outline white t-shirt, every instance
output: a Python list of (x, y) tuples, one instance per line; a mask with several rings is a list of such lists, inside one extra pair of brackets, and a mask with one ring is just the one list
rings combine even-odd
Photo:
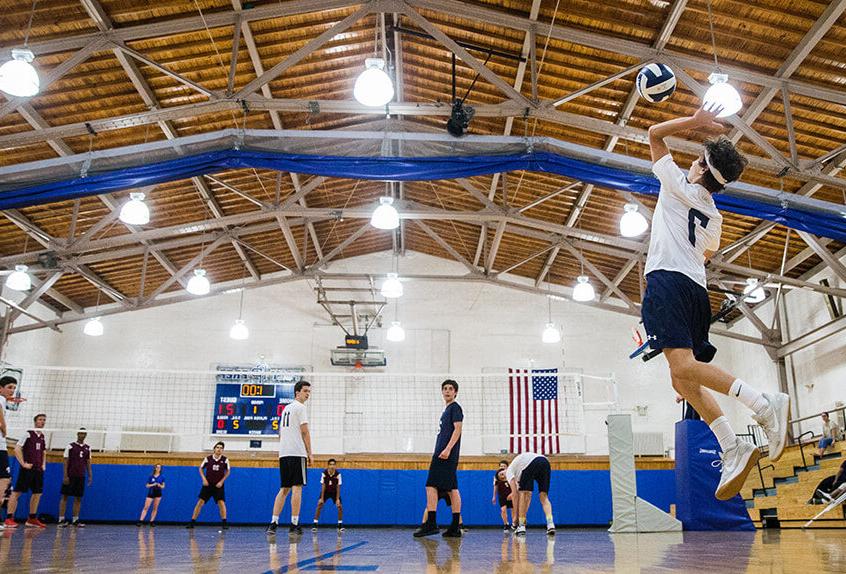
[(510, 482), (512, 479), (516, 479), (519, 483), (522, 473), (528, 465), (532, 463), (536, 459), (543, 456), (539, 454), (531, 452), (524, 452), (515, 457), (506, 470), (506, 480)]
[[(4, 396), (0, 396), (0, 412), (2, 412), (5, 421), (8, 428), (8, 421), (6, 417), (6, 412), (7, 400)], [(2, 432), (0, 432), (0, 448), (6, 449), (7, 447), (6, 435)]]
[(301, 432), (301, 425), (308, 423), (307, 409), (304, 404), (296, 400), (294, 400), (285, 407), (280, 418), (279, 431), (280, 435), (279, 450), (279, 457), (286, 457), (292, 456), (305, 458), (308, 456)]
[(704, 264), (706, 250), (715, 251), (719, 249), (721, 232), (722, 217), (717, 209), (710, 193), (702, 185), (689, 183), (684, 172), (675, 163), (669, 153), (654, 163), (652, 169), (661, 184), (659, 198), (653, 215), (651, 236), (644, 274), (657, 270), (664, 270), (680, 272), (705, 288), (706, 280)]

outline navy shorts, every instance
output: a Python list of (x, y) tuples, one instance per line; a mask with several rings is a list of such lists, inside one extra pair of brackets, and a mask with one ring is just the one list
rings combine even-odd
[(199, 499), (205, 502), (212, 498), (217, 502), (225, 501), (225, 487), (216, 487), (211, 485), (207, 485), (202, 487), (200, 492), (198, 496)]
[[(12, 478), (11, 477), (8, 454), (5, 447), (0, 447), (0, 479)], [(3, 493), (0, 493), (0, 499), (2, 499)]]
[(531, 492), (536, 481), (539, 493), (549, 493), (551, 477), (551, 467), (548, 459), (542, 456), (538, 456), (530, 464), (526, 466), (521, 475), (518, 486), (521, 491), (526, 491)]
[(649, 340), (650, 347), (655, 350), (670, 348), (691, 348), (697, 361), (708, 363), (713, 359), (717, 349), (708, 341), (711, 317), (710, 303), (706, 289), (685, 275), (676, 271), (656, 270), (646, 275), (647, 285), (641, 309), (642, 318)]
[(61, 495), (80, 498), (84, 496), (86, 481), (85, 477), (69, 477), (69, 484), (62, 484), (60, 491)]
[(453, 461), (441, 459), (436, 455), (434, 455), (431, 462), (426, 483), (426, 487), (433, 487), (439, 490), (446, 491), (454, 490), (458, 488), (457, 479), (457, 461)]

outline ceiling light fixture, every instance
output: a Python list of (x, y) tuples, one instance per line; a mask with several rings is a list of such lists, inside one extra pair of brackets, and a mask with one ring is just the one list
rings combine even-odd
[(760, 286), (757, 278), (751, 278), (751, 277), (746, 280), (747, 285), (744, 287), (743, 292), (745, 296), (743, 300), (747, 303), (751, 303), (753, 304), (763, 302), (766, 298), (766, 291)]
[(393, 321), (386, 334), (386, 339), (391, 342), (401, 342), (405, 340), (405, 331), (402, 327), (400, 321)]
[(589, 277), (585, 275), (580, 275), (577, 279), (577, 283), (573, 290), (573, 300), (580, 302), (586, 302), (593, 301), (595, 297), (595, 292), (593, 287), (589, 280)]
[(202, 268), (194, 269), (194, 274), (187, 283), (186, 290), (193, 295), (207, 295), (210, 291), (210, 283), (206, 275), (206, 270)]
[(395, 207), (393, 207), (393, 198), (389, 196), (384, 196), (379, 199), (380, 204), (373, 212), (370, 222), (373, 227), (384, 230), (392, 230), (399, 227), (399, 215)]
[[(358, 77), (355, 82), (353, 92), (354, 98), (362, 105), (373, 107), (379, 107), (384, 106), (393, 99), (395, 92), (392, 80), (386, 71), (386, 65), (387, 47), (384, 42), (385, 35), (384, 18), (383, 14), (376, 14), (376, 20), (373, 57), (365, 59), (365, 69)], [(379, 56), (379, 33), (381, 29), (383, 39), (382, 48), (382, 57)]]
[(12, 290), (21, 291), (28, 291), (31, 287), (31, 278), (28, 272), (28, 266), (23, 264), (19, 264), (15, 266), (15, 270), (6, 277), (5, 286)]
[(97, 337), (102, 336), (104, 332), (104, 327), (99, 317), (95, 317), (88, 320), (85, 324), (83, 329), (83, 333), (88, 336)]
[(32, 63), (34, 59), (34, 53), (27, 47), (37, 0), (33, 0), (32, 6), (22, 48), (11, 50), (12, 59), (6, 62), (0, 66), (0, 90), (11, 96), (18, 97), (32, 97), (40, 92), (40, 80), (37, 72)]
[(728, 75), (722, 72), (719, 65), (717, 56), (711, 0), (708, 0), (707, 4), (710, 35), (715, 65), (715, 71), (710, 75), (708, 79), (711, 86), (706, 92), (703, 98), (703, 105), (707, 110), (713, 106), (719, 106), (723, 108), (721, 112), (716, 116), (719, 118), (724, 118), (738, 113), (742, 107), (742, 101), (738, 92), (732, 85), (728, 83)]
[(392, 272), (387, 274), (387, 277), (383, 283), (381, 289), (381, 295), (387, 298), (393, 299), (401, 297), (403, 294), (403, 286), (397, 274)]
[(625, 237), (636, 237), (644, 233), (648, 228), (648, 223), (646, 219), (638, 210), (638, 205), (634, 203), (627, 203), (624, 207), (625, 212), (621, 218), (619, 224), (620, 234)]
[(122, 222), (131, 225), (144, 225), (150, 222), (150, 212), (148, 207), (144, 202), (145, 194), (141, 192), (130, 193), (130, 200), (125, 203), (121, 208), (119, 218)]
[(242, 288), (240, 292), (239, 315), (234, 324), (231, 328), (229, 334), (231, 339), (236, 340), (247, 340), (249, 337), (249, 330), (243, 319), (244, 289)]

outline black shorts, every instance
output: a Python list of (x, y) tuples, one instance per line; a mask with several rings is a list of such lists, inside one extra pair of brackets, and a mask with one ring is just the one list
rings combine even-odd
[(458, 488), (457, 479), (457, 461), (453, 461), (441, 459), (436, 455), (434, 455), (431, 462), (426, 483), (426, 487), (433, 487), (442, 491), (450, 491)]
[(305, 457), (289, 456), (279, 458), (280, 484), (281, 488), (288, 488), (296, 486), (302, 486), (306, 484), (306, 463), (307, 459)]
[(85, 477), (69, 477), (69, 483), (65, 484), (63, 483), (60, 491), (62, 496), (80, 497), (80, 498), (84, 496), (85, 484)]
[(523, 471), (518, 484), (521, 491), (532, 491), (534, 486), (533, 482), (537, 482), (539, 492), (548, 493), (549, 491), (551, 475), (551, 469), (549, 461), (544, 456), (539, 456), (532, 461)]
[(162, 489), (155, 487), (153, 488), (149, 488), (147, 494), (147, 498), (161, 498), (162, 496)]
[(341, 504), (341, 499), (337, 491), (326, 491), (322, 500), (324, 502), (331, 500), (335, 503), (336, 507)]
[[(11, 478), (11, 473), (9, 465), (9, 459), (7, 451), (4, 446), (0, 451), (0, 479), (4, 479)], [(0, 496), (2, 496), (1, 492)]]
[(669, 348), (690, 348), (698, 361), (708, 363), (713, 359), (717, 349), (709, 342), (708, 334), (710, 329), (711, 311), (710, 302), (706, 289), (685, 275), (676, 271), (656, 270), (646, 275), (647, 285), (641, 309), (642, 318), (649, 340), (650, 347), (654, 350)]
[(513, 508), (513, 504), (512, 501), (507, 499), (507, 497), (503, 497), (502, 495), (498, 496), (499, 506), (501, 507), (505, 507), (511, 509)]
[(34, 494), (41, 494), (43, 491), (43, 482), (44, 472), (39, 468), (26, 469), (21, 468), (16, 482), (14, 488), (14, 492), (25, 492), (30, 491)]
[(437, 500), (443, 500), (448, 507), (451, 507), (451, 500), (450, 491), (444, 490), (437, 490), (437, 496), (438, 494)]
[(211, 498), (214, 498), (215, 502), (225, 501), (225, 487), (217, 487), (210, 485), (206, 486), (203, 486), (198, 496), (198, 498), (206, 502)]

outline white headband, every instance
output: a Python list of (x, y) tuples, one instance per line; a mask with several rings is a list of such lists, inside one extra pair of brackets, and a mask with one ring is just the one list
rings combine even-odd
[(704, 155), (707, 167), (708, 167), (709, 171), (714, 178), (719, 183), (724, 186), (728, 183), (725, 177), (711, 164), (708, 151), (706, 151)]

